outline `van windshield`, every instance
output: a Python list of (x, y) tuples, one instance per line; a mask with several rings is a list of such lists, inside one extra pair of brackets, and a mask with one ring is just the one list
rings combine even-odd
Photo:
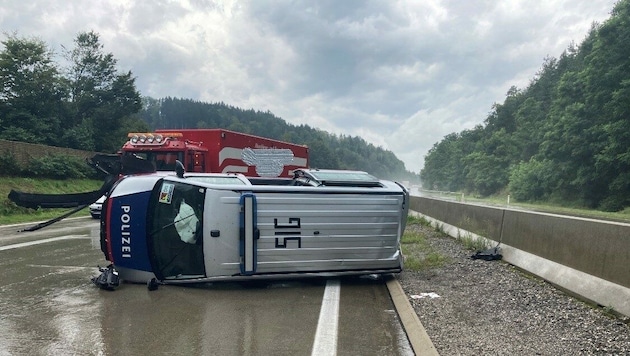
[(133, 155), (137, 158), (144, 160), (151, 163), (157, 171), (174, 171), (176, 166), (176, 160), (179, 160), (180, 162), (184, 162), (184, 151), (127, 151), (123, 154), (128, 155)]
[(153, 189), (149, 206), (147, 221), (149, 234), (148, 241), (151, 247), (153, 269), (157, 277), (161, 279), (184, 279), (205, 277), (203, 250), (203, 212), (205, 196), (205, 188), (185, 183), (160, 180)]

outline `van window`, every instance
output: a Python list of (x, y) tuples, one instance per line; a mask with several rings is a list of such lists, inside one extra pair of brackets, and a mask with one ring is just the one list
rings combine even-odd
[(184, 279), (205, 277), (205, 272), (203, 250), (203, 212), (205, 197), (205, 188), (190, 184), (161, 180), (156, 185), (152, 192), (147, 223), (149, 232), (148, 240), (152, 255), (153, 270), (159, 279)]

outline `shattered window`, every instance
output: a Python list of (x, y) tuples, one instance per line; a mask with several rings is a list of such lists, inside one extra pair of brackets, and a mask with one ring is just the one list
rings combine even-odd
[(176, 279), (197, 278), (205, 276), (205, 271), (203, 255), (203, 220), (205, 193), (205, 188), (185, 183), (160, 180), (154, 189), (149, 209), (148, 224), (150, 233), (149, 242), (152, 246), (154, 269), (156, 276), (166, 279)]

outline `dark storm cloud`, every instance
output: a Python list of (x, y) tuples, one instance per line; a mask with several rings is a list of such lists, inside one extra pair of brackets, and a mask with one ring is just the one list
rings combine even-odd
[(39, 0), (18, 2), (5, 0), (0, 2), (0, 25), (4, 32), (43, 39), (59, 54), (62, 46), (71, 47), (76, 33), (93, 30), (99, 33), (107, 51), (114, 54), (122, 71), (132, 70), (141, 94), (155, 97), (174, 96), (214, 102), (221, 101), (240, 107), (272, 112), (293, 124), (307, 124), (336, 134), (359, 135), (368, 141), (391, 150), (406, 163), (408, 169), (418, 171), (428, 150), (445, 135), (483, 123), (494, 102), (501, 102), (510, 86), (525, 87), (548, 56), (558, 57), (572, 41), (581, 42), (593, 21), (605, 21), (616, 0), (549, 0), (542, 2), (519, 0), (491, 1), (430, 0), (384, 1), (379, 0), (309, 1), (213, 1), (209, 0), (155, 1), (108, 0), (96, 2), (73, 0)]

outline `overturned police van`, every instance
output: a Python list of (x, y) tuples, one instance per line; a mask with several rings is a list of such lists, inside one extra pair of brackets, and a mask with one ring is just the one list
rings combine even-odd
[(256, 178), (235, 174), (194, 173), (168, 176), (156, 174), (133, 175), (122, 178), (112, 188), (103, 204), (101, 220), (101, 248), (113, 271), (124, 281), (143, 283), (149, 282), (164, 284), (199, 283), (227, 280), (396, 273), (402, 270), (400, 243), (408, 214), (409, 192), (401, 185), (392, 181), (380, 180), (364, 172), (356, 171), (304, 169), (295, 171), (293, 178)]

